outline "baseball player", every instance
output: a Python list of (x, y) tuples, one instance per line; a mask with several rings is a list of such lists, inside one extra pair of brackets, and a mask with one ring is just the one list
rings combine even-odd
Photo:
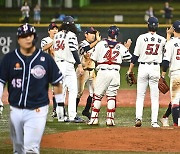
[[(49, 36), (42, 39), (41, 42), (41, 46), (42, 50), (46, 52), (47, 53), (49, 53), (54, 59), (54, 51), (52, 47), (53, 43), (54, 36), (58, 31), (58, 26), (54, 23), (50, 23), (49, 27), (48, 28), (48, 32)], [(53, 111), (52, 115), (53, 119), (55, 117), (57, 117), (56, 110), (56, 108), (57, 104), (55, 100), (53, 88), (52, 87), (53, 99)]]
[(48, 111), (48, 106), (49, 102), (48, 95), (48, 91), (49, 83), (56, 87), (54, 92), (62, 92), (62, 87), (60, 83), (59, 83), (62, 79), (62, 74), (59, 70), (56, 64), (51, 56), (39, 49), (35, 48), (35, 43), (37, 40), (37, 36), (36, 31), (34, 27), (26, 23), (26, 24), (20, 26), (17, 31), (17, 37), (18, 43), (20, 47), (9, 53), (5, 55), (1, 63), (0, 68), (0, 98), (2, 98), (3, 88), (7, 82), (9, 96), (8, 97), (9, 102), (10, 106), (10, 129), (11, 137), (13, 145), (13, 153), (17, 154), (25, 154), (29, 153), (38, 154), (40, 153), (40, 144), (41, 140), (45, 127)]
[(162, 58), (163, 50), (166, 40), (165, 38), (157, 34), (156, 32), (158, 28), (158, 19), (155, 17), (150, 17), (148, 20), (148, 32), (139, 36), (136, 42), (136, 45), (134, 50), (134, 54), (131, 61), (129, 69), (127, 73), (131, 73), (134, 66), (134, 65), (138, 60), (139, 64), (138, 71), (137, 84), (137, 88), (136, 109), (136, 116), (135, 127), (139, 127), (141, 126), (143, 111), (145, 93), (148, 85), (149, 85), (150, 89), (151, 103), (151, 126), (154, 127), (160, 127), (157, 122), (159, 106), (159, 94), (158, 83), (160, 76), (160, 63), (162, 62)]
[(98, 70), (94, 88), (93, 102), (92, 107), (91, 118), (89, 122), (88, 121), (88, 125), (97, 125), (98, 123), (98, 116), (100, 111), (101, 101), (105, 93), (106, 93), (107, 99), (107, 112), (106, 125), (109, 126), (114, 126), (115, 124), (114, 120), (116, 105), (116, 100), (117, 90), (119, 89), (120, 83), (120, 75), (119, 73), (120, 69), (120, 65), (124, 59), (126, 61), (131, 59), (131, 55), (125, 46), (118, 42), (117, 43), (117, 38), (119, 33), (119, 29), (115, 26), (110, 26), (108, 30), (108, 39), (104, 39), (98, 43), (95, 47), (95, 49), (91, 56), (91, 59), (97, 62), (97, 66), (96, 69)]
[(180, 110), (179, 112), (180, 104), (180, 85), (179, 87), (180, 81), (180, 62), (179, 64), (180, 58), (180, 20), (178, 20), (173, 23), (174, 35), (174, 37), (166, 43), (165, 47), (165, 51), (162, 64), (162, 71), (161, 76), (164, 77), (165, 77), (167, 69), (169, 68), (170, 84), (170, 91), (172, 107), (172, 113), (174, 126), (180, 126)]
[[(170, 102), (166, 111), (163, 115), (161, 119), (160, 120), (162, 124), (164, 127), (168, 127), (169, 125), (169, 119), (168, 118), (171, 113), (172, 103)], [(168, 27), (166, 31), (167, 36), (166, 37), (167, 41), (171, 40), (174, 30), (172, 25), (169, 29)]]
[(87, 28), (84, 35), (85, 35), (85, 40), (81, 41), (80, 45), (79, 46), (79, 53), (82, 65), (83, 65), (84, 73), (83, 75), (78, 77), (78, 95), (76, 101), (76, 106), (78, 106), (80, 99), (83, 93), (86, 82), (88, 85), (89, 91), (89, 95), (87, 99), (86, 105), (83, 111), (82, 110), (82, 114), (90, 119), (90, 115), (91, 115), (89, 111), (91, 107), (92, 99), (93, 95), (94, 83), (96, 75), (95, 70), (95, 63), (90, 58), (91, 55), (94, 50), (95, 45), (101, 40), (101, 38), (98, 31), (97, 31), (92, 27), (88, 28)]
[[(60, 26), (59, 31), (56, 35), (55, 33), (53, 44), (55, 60), (58, 66), (62, 72), (64, 77), (63, 83), (63, 87), (64, 101), (65, 102), (66, 89), (69, 93), (68, 97), (68, 114), (69, 118), (68, 121), (73, 122), (84, 122), (81, 118), (77, 116), (76, 107), (77, 89), (77, 78), (74, 66), (75, 62), (77, 65), (77, 69), (78, 75), (82, 76), (84, 71), (78, 55), (78, 43), (76, 33), (77, 33), (77, 29), (75, 25), (74, 20), (71, 16), (66, 16), (63, 21), (62, 25)], [(64, 119), (64, 112), (63, 108), (65, 103), (61, 103), (57, 105), (57, 109), (58, 107), (57, 114), (59, 116), (59, 120), (63, 121)]]

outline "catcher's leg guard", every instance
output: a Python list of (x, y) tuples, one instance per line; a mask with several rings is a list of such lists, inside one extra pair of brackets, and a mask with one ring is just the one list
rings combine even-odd
[(107, 114), (106, 125), (109, 126), (115, 126), (114, 118), (116, 105), (116, 96), (107, 96), (107, 102), (108, 100), (107, 109)]
[(101, 99), (103, 98), (95, 95), (93, 97), (92, 111), (90, 121), (89, 120), (88, 125), (97, 125), (98, 123), (98, 117), (100, 109), (101, 103)]

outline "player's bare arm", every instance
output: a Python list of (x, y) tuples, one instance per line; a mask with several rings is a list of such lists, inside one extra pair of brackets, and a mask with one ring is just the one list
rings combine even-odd
[(99, 31), (97, 31), (95, 35), (96, 35), (96, 40), (90, 44), (90, 48), (93, 48), (101, 39), (101, 37)]
[(133, 70), (135, 64), (131, 63), (130, 64), (129, 68), (127, 72), (128, 74), (134, 71)]
[(169, 41), (174, 31), (173, 27), (171, 25), (171, 27), (166, 29), (166, 37), (167, 41)]
[(62, 85), (63, 84), (59, 83), (58, 84), (54, 86), (54, 93), (57, 94), (61, 94), (62, 92)]
[(78, 72), (78, 74), (76, 75), (81, 76), (84, 74), (84, 70), (82, 64), (78, 64), (77, 70)]
[(124, 46), (129, 50), (130, 47), (132, 43), (132, 41), (133, 40), (129, 39), (125, 42), (124, 41)]
[(47, 44), (42, 48), (44, 52), (45, 51), (48, 50), (52, 47), (53, 43), (52, 41), (51, 43)]

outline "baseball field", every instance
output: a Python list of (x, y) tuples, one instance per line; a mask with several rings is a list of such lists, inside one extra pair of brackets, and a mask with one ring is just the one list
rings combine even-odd
[[(177, 138), (180, 134), (179, 128), (172, 127), (172, 117), (169, 118), (170, 123), (170, 127), (151, 128), (150, 124), (150, 120), (151, 114), (150, 104), (149, 89), (147, 91), (145, 99), (145, 104), (142, 127), (140, 128), (134, 128), (135, 112), (136, 86), (128, 87), (125, 81), (125, 72), (127, 71), (127, 67), (123, 67), (121, 71), (121, 87), (118, 92), (116, 115), (115, 117), (116, 127), (107, 127), (105, 123), (106, 115), (106, 98), (103, 99), (102, 103), (102, 107), (100, 113), (100, 122), (98, 126), (89, 126), (84, 123), (79, 124), (77, 123), (59, 123), (57, 119), (53, 119), (50, 115), (52, 111), (52, 106), (50, 103), (50, 107), (45, 132), (42, 140), (41, 147), (41, 154), (87, 154), (92, 153), (96, 154), (117, 153), (119, 154), (124, 153), (128, 154), (135, 153), (139, 154), (152, 153), (156, 153), (171, 154), (180, 153), (180, 147)], [(12, 153), (12, 144), (10, 139), (8, 122), (9, 116), (9, 107), (7, 103), (7, 91), (3, 96), (3, 101), (5, 102), (3, 115), (0, 118), (0, 154), (8, 154)], [(168, 92), (166, 95), (160, 94), (160, 102), (159, 119), (161, 118), (167, 107), (171, 98)], [(81, 114), (84, 105), (88, 94), (87, 89), (83, 95), (78, 109), (78, 113), (82, 118), (86, 119), (86, 117), (82, 117)], [(162, 126), (159, 120), (158, 123)]]

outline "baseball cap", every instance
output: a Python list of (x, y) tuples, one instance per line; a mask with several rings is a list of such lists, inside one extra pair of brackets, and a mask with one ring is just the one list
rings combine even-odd
[(74, 18), (71, 16), (66, 16), (63, 21), (64, 24), (74, 24)]
[(57, 23), (52, 22), (52, 24), (51, 22), (48, 28), (48, 31), (54, 28), (54, 27), (58, 28), (59, 27), (55, 24)]
[(112, 38), (113, 39), (117, 38), (119, 34), (119, 28), (116, 26), (110, 26), (108, 29), (108, 36)]
[(34, 34), (35, 38), (37, 36), (35, 27), (34, 27), (31, 25), (27, 23), (18, 27), (17, 34), (18, 38), (21, 37), (26, 37), (30, 35)]
[(173, 28), (175, 32), (180, 33), (180, 20), (178, 20), (173, 23)]
[(150, 17), (148, 20), (148, 25), (157, 26), (158, 24), (158, 19), (155, 17)]
[(94, 34), (98, 31), (96, 30), (92, 27), (90, 27), (85, 30), (85, 34), (92, 33), (90, 34)]

